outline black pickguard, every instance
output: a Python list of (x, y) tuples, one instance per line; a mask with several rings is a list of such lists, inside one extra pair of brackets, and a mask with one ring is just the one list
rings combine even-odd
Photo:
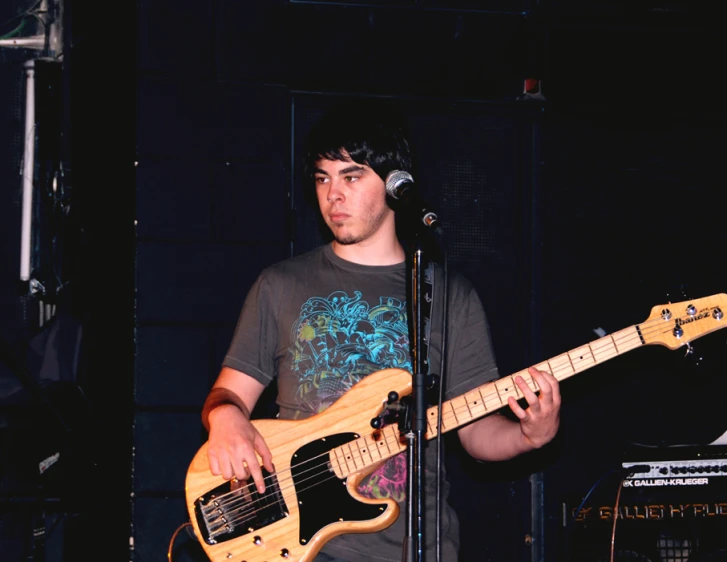
[(260, 494), (250, 482), (229, 481), (211, 490), (195, 501), (194, 508), (197, 521), (204, 541), (211, 545), (237, 538), (254, 530), (263, 528), (287, 516), (288, 510), (282, 495), (277, 477), (262, 468), (267, 487), (264, 494)]
[(350, 495), (345, 485), (345, 480), (340, 480), (330, 467), (328, 454), (330, 450), (360, 437), (353, 433), (343, 433), (329, 436), (307, 444), (297, 450), (291, 461), (291, 471), (299, 503), (300, 521), (300, 544), (307, 544), (318, 531), (329, 524), (341, 521), (364, 521), (373, 519), (385, 513), (389, 506), (385, 504), (371, 504), (359, 502)]

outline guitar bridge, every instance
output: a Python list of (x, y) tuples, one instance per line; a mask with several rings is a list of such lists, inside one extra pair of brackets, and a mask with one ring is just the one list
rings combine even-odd
[(204, 540), (209, 545), (218, 544), (238, 537), (273, 523), (289, 515), (288, 511), (281, 493), (277, 477), (263, 469), (266, 486), (265, 492), (260, 494), (252, 481), (241, 482), (234, 479), (215, 488), (196, 500), (194, 504), (195, 515)]

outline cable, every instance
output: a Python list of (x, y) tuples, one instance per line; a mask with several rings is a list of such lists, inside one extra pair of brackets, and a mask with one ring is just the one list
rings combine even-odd
[(577, 518), (586, 502), (602, 481), (608, 476), (614, 474), (624, 474), (619, 480), (619, 484), (615, 504), (613, 511), (614, 522), (612, 532), (610, 558), (610, 562), (613, 562), (614, 551), (615, 531), (620, 496), (624, 481), (634, 474), (641, 472), (648, 472), (649, 467), (646, 465), (635, 465), (628, 468), (614, 468), (610, 469), (606, 472), (594, 483), (586, 494), (581, 502), (573, 513), (570, 526), (572, 530), (576, 522)]
[(578, 515), (588, 499), (602, 481), (608, 476), (616, 472), (619, 472), (623, 469), (610, 469), (605, 473), (594, 483), (585, 496), (577, 508), (574, 512), (571, 520), (571, 524), (575, 523)]
[(22, 30), (26, 25), (28, 21), (24, 18), (17, 27), (5, 34), (0, 35), (0, 39), (8, 39), (17, 35), (19, 35)]
[(4, 27), (20, 19), (21, 20), (27, 16), (32, 14), (34, 10), (35, 10), (42, 4), (42, 0), (38, 0), (36, 3), (22, 13), (18, 14), (7, 20), (1, 23), (0, 24), (0, 28)]
[(621, 492), (623, 488), (623, 484), (626, 479), (629, 475), (634, 473), (630, 471), (630, 473), (620, 480), (616, 496), (616, 500), (614, 505), (613, 514), (613, 522), (611, 538), (610, 557), (610, 562), (614, 562), (615, 546), (615, 541), (616, 525), (618, 518), (618, 507), (619, 505)]
[(172, 536), (170, 540), (167, 556), (169, 562), (172, 562), (172, 552), (174, 543), (179, 532), (186, 527), (191, 527), (191, 522), (186, 522), (179, 526), (175, 531)]
[(638, 473), (642, 473), (649, 472), (650, 467), (647, 465), (634, 465), (625, 470), (625, 475), (620, 480), (613, 511), (613, 521), (610, 552), (610, 562), (614, 562), (616, 525), (618, 518), (618, 509), (620, 502), (620, 497), (625, 480)]

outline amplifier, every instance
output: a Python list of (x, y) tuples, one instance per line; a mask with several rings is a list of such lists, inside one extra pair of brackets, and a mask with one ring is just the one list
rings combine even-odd
[(648, 487), (678, 487), (701, 486), (716, 484), (721, 486), (727, 483), (727, 446), (711, 446), (699, 447), (685, 446), (654, 449), (655, 450), (643, 449), (634, 454), (631, 461), (622, 462), (622, 466), (627, 472), (623, 488)]
[[(569, 562), (608, 561), (609, 557), (604, 553), (610, 546), (616, 517), (616, 547), (620, 554), (615, 560), (635, 560), (653, 562), (727, 561), (727, 446), (710, 445), (701, 447), (690, 446), (657, 448), (641, 448), (629, 451), (623, 458), (621, 475), (614, 473), (614, 478), (599, 487), (587, 501), (577, 507), (572, 502), (568, 515), (571, 526), (571, 556)], [(617, 504), (615, 495), (621, 478), (624, 484)]]

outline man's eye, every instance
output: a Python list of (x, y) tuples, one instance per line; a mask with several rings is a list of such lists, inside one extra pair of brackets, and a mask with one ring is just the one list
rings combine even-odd
[(358, 180), (360, 178), (357, 176), (346, 176), (345, 178), (347, 182), (354, 182)]
[(324, 177), (316, 177), (315, 180), (315, 182), (319, 184), (323, 184), (327, 182), (328, 180), (328, 178)]

